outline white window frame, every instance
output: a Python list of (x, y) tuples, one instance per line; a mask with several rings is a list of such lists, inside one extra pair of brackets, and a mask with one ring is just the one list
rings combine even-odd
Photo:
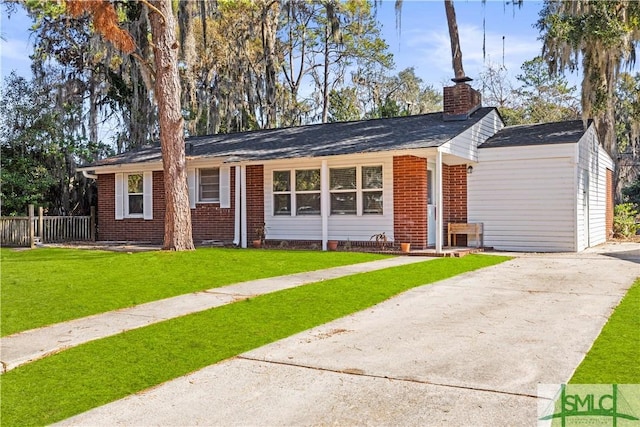
[[(369, 216), (367, 215), (384, 215), (384, 209), (385, 211), (384, 202), (384, 166), (381, 164), (374, 164), (370, 165), (361, 165), (358, 167), (358, 171), (357, 178), (358, 180), (357, 187), (358, 185), (359, 215)], [(364, 188), (363, 183), (363, 177), (362, 170), (365, 168), (371, 168), (373, 167), (377, 167), (381, 168), (381, 176), (382, 180), (380, 188)], [(383, 203), (382, 208), (382, 212), (378, 213), (370, 213), (364, 212), (364, 199), (365, 193), (370, 193), (373, 192), (378, 192), (382, 193), (382, 197)]]
[[(294, 171), (289, 169), (277, 169), (272, 171), (271, 178), (272, 185), (271, 183), (273, 210), (272, 215), (275, 217), (295, 216), (295, 200), (293, 188), (296, 186), (294, 180), (295, 178)], [(277, 173), (283, 173), (288, 171), (289, 177), (289, 191), (276, 191), (274, 187), (275, 185), (274, 175)], [(289, 195), (289, 210), (288, 214), (284, 213), (276, 213), (275, 209), (276, 205), (275, 200), (277, 195)]]
[[(141, 173), (128, 173), (124, 175), (124, 184), (125, 188), (124, 197), (124, 210), (126, 218), (144, 218), (144, 205), (145, 201), (144, 194), (144, 173), (140, 172)], [(129, 192), (128, 183), (130, 176), (140, 176), (142, 180), (142, 193), (133, 193)], [(142, 208), (143, 208), (141, 213), (131, 213), (129, 203), (129, 196), (140, 196), (142, 199)]]
[[(299, 191), (296, 187), (297, 180), (296, 179), (296, 172), (303, 171), (313, 171), (317, 170), (319, 174), (321, 180), (321, 168), (310, 167), (312, 168), (306, 168), (294, 169), (292, 172), (292, 181), (291, 185), (292, 195), (292, 216), (309, 217), (317, 217), (321, 216), (322, 212), (322, 182), (320, 182), (320, 186), (318, 190), (303, 190)], [(317, 213), (307, 214), (298, 215), (297, 208), (298, 210), (297, 201), (297, 195), (304, 195), (306, 194), (317, 194), (320, 199), (320, 207)]]
[[(197, 170), (197, 203), (220, 203), (221, 197), (220, 199), (221, 191), (221, 175), (220, 168), (216, 167), (211, 167), (209, 168), (201, 168)], [(202, 176), (201, 174), (203, 170), (216, 170), (218, 174), (218, 198), (202, 198)]]
[[(358, 187), (359, 175), (359, 171), (360, 167), (356, 166), (339, 166), (329, 168), (329, 215), (336, 216), (357, 216), (359, 211), (358, 205), (360, 204), (359, 199)], [(341, 170), (348, 169), (355, 169), (355, 188), (339, 189), (331, 189), (331, 176), (332, 170)], [(339, 194), (341, 193), (348, 194), (355, 193), (355, 212), (351, 213), (341, 212), (343, 213), (333, 213), (333, 207), (331, 206), (333, 194)]]
[[(340, 190), (332, 190), (330, 187), (328, 190), (330, 194), (339, 193), (356, 193), (356, 213), (331, 213), (331, 206), (329, 206), (329, 214), (332, 216), (372, 216), (376, 215), (380, 216), (384, 215), (385, 208), (384, 203), (384, 165), (380, 164), (363, 164), (365, 165), (349, 166), (339, 166), (329, 168), (329, 175), (332, 169), (346, 169), (356, 167), (356, 189)], [(363, 168), (367, 168), (370, 167), (381, 167), (382, 179), (381, 187), (373, 189), (365, 189), (363, 186)], [(381, 192), (383, 201), (382, 212), (378, 213), (368, 213), (364, 212), (364, 198), (365, 194), (371, 192)], [(330, 196), (328, 200), (332, 200)]]
[[(142, 219), (149, 220), (153, 219), (153, 171), (140, 172), (115, 173), (115, 177), (115, 220), (130, 219)], [(143, 213), (130, 214), (129, 209), (129, 195), (133, 194), (137, 195), (141, 193), (128, 193), (128, 178), (132, 175), (142, 175), (143, 179)]]

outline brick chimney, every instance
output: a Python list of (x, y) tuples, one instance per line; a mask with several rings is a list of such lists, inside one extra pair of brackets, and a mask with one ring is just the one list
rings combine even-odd
[(443, 117), (443, 121), (458, 121), (467, 120), (471, 114), (481, 107), (481, 97), (480, 93), (472, 88), (467, 82), (472, 79), (465, 77), (462, 79), (451, 79), (456, 83), (454, 86), (444, 87), (443, 102), (444, 106)]

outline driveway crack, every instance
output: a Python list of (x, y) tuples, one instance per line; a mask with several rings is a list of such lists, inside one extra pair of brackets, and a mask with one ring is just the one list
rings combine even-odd
[(272, 364), (277, 365), (295, 367), (324, 372), (329, 372), (364, 377), (380, 379), (384, 379), (419, 384), (430, 385), (465, 390), (485, 392), (522, 397), (527, 397), (536, 399), (541, 398), (547, 400), (552, 400), (544, 397), (526, 393), (521, 393), (478, 387), (466, 386), (434, 382), (412, 378), (388, 376), (384, 375), (370, 374), (360, 369), (352, 368), (348, 368), (343, 370), (317, 367), (297, 363), (262, 359), (239, 355), (236, 359)]

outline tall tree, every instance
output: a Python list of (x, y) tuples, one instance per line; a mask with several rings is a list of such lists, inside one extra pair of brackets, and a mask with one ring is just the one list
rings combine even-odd
[(525, 61), (521, 67), (524, 72), (515, 78), (521, 83), (520, 87), (514, 90), (514, 94), (518, 99), (524, 114), (523, 121), (527, 123), (537, 123), (579, 119), (580, 114), (579, 101), (574, 95), (576, 87), (569, 86), (567, 79), (562, 75), (549, 73), (548, 68), (540, 56), (528, 61)]
[(617, 77), (622, 67), (629, 66), (635, 62), (636, 52), (640, 38), (640, 1), (546, 0), (537, 25), (544, 40), (543, 56), (553, 72), (560, 72), (567, 69), (574, 70), (581, 66), (583, 74), (582, 87), (582, 114), (584, 119), (593, 118), (601, 142), (612, 157), (616, 160), (618, 151), (615, 130), (614, 102)]
[[(149, 0), (148, 5), (155, 66), (155, 97), (158, 107), (160, 127), (160, 139), (163, 161), (165, 196), (165, 225), (163, 249), (168, 250), (194, 250), (192, 234), (191, 217), (188, 196), (183, 121), (180, 102), (181, 88), (178, 70), (178, 44), (176, 36), (176, 26), (171, 0)], [(88, 2), (77, 0), (67, 0), (68, 12), (75, 17), (88, 13), (91, 17), (96, 31), (125, 53), (133, 53), (136, 45), (131, 35), (119, 26), (118, 16), (112, 4), (107, 0)]]
[(12, 73), (6, 78), (0, 91), (3, 101), (0, 105), (0, 176), (1, 188), (0, 203), (3, 215), (24, 215), (30, 202), (42, 207), (52, 214), (88, 214), (95, 192), (91, 183), (76, 173), (77, 162), (92, 161), (111, 152), (107, 146), (87, 139), (77, 128), (77, 118), (82, 108), (77, 96), (61, 95), (60, 91), (65, 90), (65, 85), (61, 85), (58, 74), (51, 74), (47, 79), (35, 78), (29, 81)]
[(447, 23), (449, 31), (452, 56), (452, 63), (456, 82), (457, 81), (463, 81), (467, 79), (463, 68), (461, 47), (460, 46), (459, 35), (454, 5), (452, 0), (444, 0)]

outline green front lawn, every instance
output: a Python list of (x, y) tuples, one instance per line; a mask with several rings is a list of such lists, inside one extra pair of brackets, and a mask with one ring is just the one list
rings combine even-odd
[(569, 383), (580, 384), (640, 384), (640, 278), (634, 283), (609, 319), (598, 337), (571, 379)]
[(470, 255), (463, 258), (445, 258), (330, 280), (268, 294), (209, 310), (178, 318), (82, 345), (15, 369), (1, 376), (1, 418), (3, 426), (20, 426), (49, 424), (132, 394), (247, 351), (371, 306), (408, 289), (502, 262), (510, 258), (484, 255)]
[(34, 328), (156, 300), (245, 281), (363, 262), (384, 258), (380, 255), (362, 253), (306, 251), (264, 251), (210, 248), (187, 252), (172, 252), (160, 251), (133, 253), (48, 248), (18, 251), (2, 248), (0, 252), (1, 270), (0, 274), (2, 310), (0, 337)]

